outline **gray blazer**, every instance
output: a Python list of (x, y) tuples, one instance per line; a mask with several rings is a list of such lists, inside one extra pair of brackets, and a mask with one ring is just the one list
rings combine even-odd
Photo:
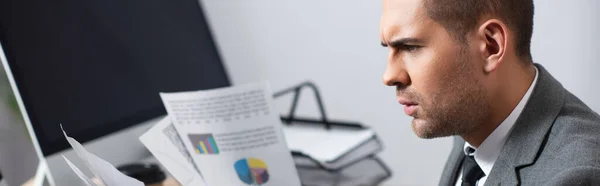
[[(568, 91), (540, 65), (535, 64), (539, 71), (538, 81), (529, 100), (510, 133), (487, 179), (485, 186), (508, 185), (600, 185), (600, 116)], [(460, 137), (455, 137), (453, 148), (444, 169), (439, 185), (449, 186), (455, 184), (457, 179), (464, 154), (463, 150), (464, 142)]]

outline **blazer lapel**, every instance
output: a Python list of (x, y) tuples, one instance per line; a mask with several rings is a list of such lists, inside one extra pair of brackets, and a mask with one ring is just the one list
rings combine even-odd
[(454, 139), (453, 143), (453, 147), (447, 162), (444, 168), (441, 179), (439, 183), (440, 186), (451, 186), (455, 185), (462, 161), (463, 160), (465, 155), (463, 149), (465, 141), (460, 137), (457, 136), (452, 138)]
[(519, 185), (518, 174), (518, 169), (531, 165), (536, 161), (538, 153), (549, 131), (560, 111), (564, 101), (564, 89), (560, 83), (555, 79), (540, 65), (536, 64), (539, 73), (537, 83), (530, 98), (523, 111), (517, 120), (502, 149), (498, 158), (495, 163), (485, 184), (486, 186), (497, 185)]

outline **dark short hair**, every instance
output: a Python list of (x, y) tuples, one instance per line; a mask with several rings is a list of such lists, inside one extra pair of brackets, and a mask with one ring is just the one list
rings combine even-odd
[(533, 0), (425, 0), (424, 4), (429, 17), (442, 25), (452, 35), (461, 42), (465, 43), (466, 34), (471, 30), (476, 27), (479, 20), (483, 15), (491, 15), (501, 20), (516, 34), (515, 38), (517, 55), (524, 58), (531, 59), (530, 49), (533, 30), (534, 5)]

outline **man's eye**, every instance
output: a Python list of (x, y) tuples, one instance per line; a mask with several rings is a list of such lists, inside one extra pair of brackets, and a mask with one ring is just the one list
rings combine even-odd
[(413, 52), (421, 48), (421, 46), (411, 45), (404, 45), (402, 48), (402, 50), (410, 52)]

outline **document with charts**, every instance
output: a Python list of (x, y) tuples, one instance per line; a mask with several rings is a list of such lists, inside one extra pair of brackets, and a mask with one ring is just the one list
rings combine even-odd
[(173, 125), (169, 116), (162, 119), (140, 137), (139, 138), (144, 145), (172, 176), (183, 186), (206, 186), (206, 185), (199, 171), (193, 162), (189, 153), (185, 147), (183, 142)]
[(209, 186), (239, 185), (266, 186), (297, 186), (301, 185), (293, 159), (283, 136), (282, 125), (277, 112), (273, 108), (272, 94), (267, 83), (201, 91), (166, 93), (160, 94), (171, 121), (205, 182)]

